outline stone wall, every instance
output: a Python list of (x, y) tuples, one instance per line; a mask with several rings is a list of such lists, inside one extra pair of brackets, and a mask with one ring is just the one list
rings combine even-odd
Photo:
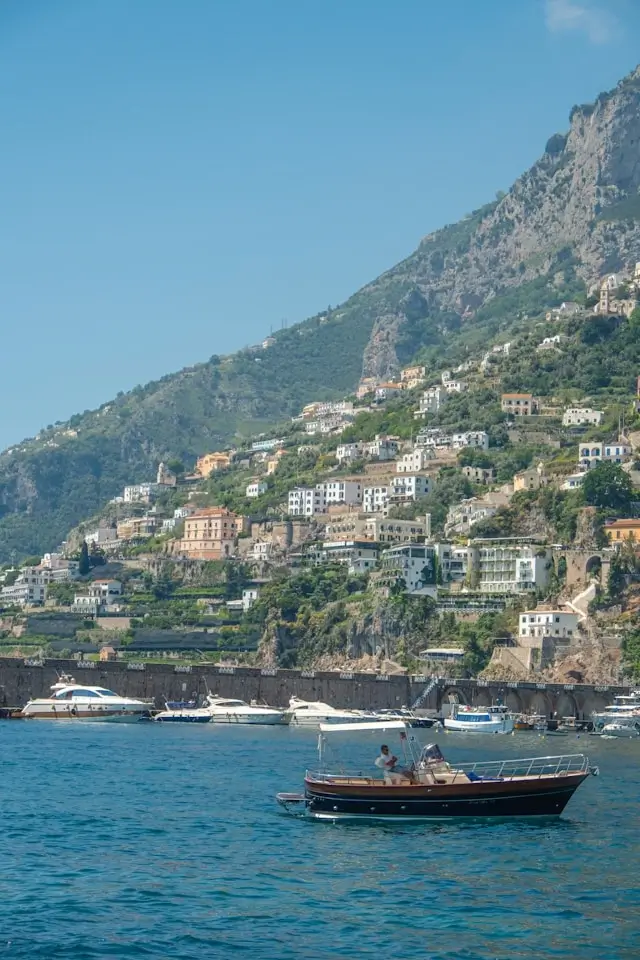
[(454, 698), (463, 703), (484, 705), (500, 700), (515, 710), (547, 714), (589, 716), (594, 709), (600, 709), (613, 701), (614, 694), (627, 691), (621, 687), (598, 687), (575, 684), (517, 683), (440, 679), (434, 681), (424, 676), (376, 676), (371, 674), (258, 669), (239, 667), (195, 666), (191, 668), (164, 664), (113, 662), (82, 662), (63, 660), (30, 661), (14, 658), (0, 658), (0, 706), (22, 707), (30, 698), (48, 695), (51, 686), (63, 671), (72, 674), (77, 682), (93, 686), (104, 686), (127, 696), (153, 698), (160, 709), (167, 699), (191, 698), (207, 692), (247, 700), (256, 699), (277, 706), (287, 706), (291, 696), (325, 701), (337, 707), (365, 709), (381, 709), (413, 704), (426, 689), (431, 688), (421, 708), (438, 711)]

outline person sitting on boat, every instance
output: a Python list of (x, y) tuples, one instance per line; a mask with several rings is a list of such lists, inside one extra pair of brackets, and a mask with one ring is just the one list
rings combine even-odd
[(398, 783), (402, 779), (402, 775), (394, 769), (398, 762), (398, 758), (390, 753), (388, 745), (384, 744), (381, 747), (381, 752), (375, 761), (375, 765), (383, 770), (384, 778), (386, 783)]

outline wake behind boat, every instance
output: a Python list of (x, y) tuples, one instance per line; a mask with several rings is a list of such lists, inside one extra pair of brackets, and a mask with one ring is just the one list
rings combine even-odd
[(51, 686), (52, 697), (31, 699), (21, 711), (23, 717), (31, 719), (74, 720), (89, 722), (132, 722), (148, 716), (150, 708), (144, 701), (123, 697), (106, 688), (83, 686), (77, 684), (71, 677), (64, 676)]
[[(374, 733), (380, 742), (380, 723), (357, 726), (347, 725), (321, 725), (319, 741), (320, 770), (305, 774), (304, 794), (280, 793), (275, 798), (287, 811), (336, 822), (343, 819), (391, 820), (469, 818), (560, 815), (576, 790), (591, 773), (597, 774), (597, 768), (590, 768), (588, 758), (583, 755), (556, 756), (459, 764), (455, 766), (446, 761), (436, 744), (430, 744), (422, 748), (403, 721), (390, 721), (384, 728), (385, 747), (375, 766), (384, 758), (382, 779), (357, 773), (331, 772), (325, 764), (325, 745), (336, 734)], [(395, 755), (403, 757), (402, 766)]]

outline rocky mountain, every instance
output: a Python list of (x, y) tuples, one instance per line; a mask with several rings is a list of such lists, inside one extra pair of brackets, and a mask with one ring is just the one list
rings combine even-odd
[(424, 238), (413, 254), (353, 296), (348, 302), (277, 334), (271, 347), (244, 350), (230, 357), (218, 357), (117, 397), (113, 402), (54, 426), (0, 455), (0, 561), (53, 547), (78, 520), (91, 514), (126, 483), (149, 479), (158, 460), (176, 456), (186, 460), (286, 420), (307, 400), (348, 395), (362, 375), (388, 376), (417, 355), (427, 362), (461, 361), (523, 315), (575, 296), (602, 273), (640, 259), (640, 67), (593, 103), (572, 108), (568, 133), (551, 135), (541, 158), (498, 200)]

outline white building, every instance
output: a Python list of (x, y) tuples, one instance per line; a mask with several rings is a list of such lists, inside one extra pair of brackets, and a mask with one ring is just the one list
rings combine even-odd
[(418, 520), (409, 520), (393, 519), (372, 516), (365, 519), (364, 531), (367, 538), (380, 543), (393, 543), (418, 542), (430, 537), (431, 533), (431, 515), (426, 513), (424, 521)]
[(100, 545), (117, 539), (117, 532), (115, 526), (107, 525), (101, 525), (97, 528), (84, 534), (83, 537), (88, 546), (94, 545)]
[(576, 407), (566, 409), (563, 415), (562, 422), (563, 426), (594, 425), (600, 425), (604, 416), (604, 412), (587, 408), (581, 408)]
[(552, 563), (551, 552), (546, 546), (513, 538), (474, 540), (470, 546), (469, 565), (472, 578), (480, 592), (489, 593), (518, 593), (535, 591), (545, 588), (548, 584)]
[(386, 436), (376, 435), (375, 440), (363, 443), (363, 456), (384, 461), (393, 460), (397, 455), (399, 447), (398, 441), (394, 438)]
[(405, 591), (414, 595), (435, 597), (438, 591), (435, 583), (436, 575), (436, 566), (435, 561), (436, 551), (433, 545), (425, 544), (411, 544), (407, 543), (391, 547), (385, 551), (381, 558), (381, 565), (384, 572), (391, 578), (396, 578), (404, 584)]
[(259, 588), (257, 587), (244, 588), (242, 594), (242, 606), (243, 612), (247, 612), (259, 598)]
[(403, 388), (398, 383), (382, 383), (375, 389), (375, 397), (377, 401), (382, 402), (391, 399), (399, 394)]
[(265, 439), (256, 441), (251, 444), (251, 451), (269, 451), (281, 447), (284, 443), (284, 439), (280, 438), (275, 438), (273, 439)]
[(396, 462), (396, 469), (397, 473), (415, 473), (419, 472), (425, 468), (433, 458), (433, 454), (424, 447), (416, 447), (414, 450), (401, 456)]
[(631, 456), (632, 450), (630, 444), (623, 440), (608, 442), (600, 442), (594, 441), (579, 444), (579, 465), (582, 470), (588, 470), (602, 462), (612, 462), (618, 464), (625, 462)]
[(305, 423), (305, 431), (307, 435), (326, 435), (341, 431), (347, 426), (348, 421), (339, 416), (332, 416), (324, 418), (312, 420)]
[(428, 415), (437, 413), (447, 398), (447, 392), (442, 386), (435, 386), (424, 391), (420, 400), (419, 409), (414, 413), (414, 417), (419, 418), (423, 418)]
[(336, 458), (339, 463), (349, 463), (362, 458), (363, 456), (363, 446), (362, 442), (353, 442), (351, 443), (347, 443), (339, 444), (336, 449)]
[(387, 485), (364, 487), (363, 492), (363, 511), (368, 514), (385, 511), (391, 492), (391, 487)]
[(461, 380), (447, 380), (444, 384), (444, 388), (447, 394), (462, 393), (467, 391), (469, 387), (468, 382)]
[(431, 489), (431, 481), (429, 477), (418, 475), (413, 475), (401, 474), (393, 478), (391, 482), (391, 495), (395, 498), (400, 498), (413, 501), (427, 495)]
[(108, 606), (118, 602), (122, 595), (122, 583), (114, 579), (97, 579), (90, 584), (88, 588), (88, 593), (90, 597), (94, 597), (99, 600), (101, 605)]
[(345, 540), (327, 541), (323, 543), (321, 551), (316, 554), (316, 561), (322, 563), (335, 562), (348, 565), (350, 572), (367, 572), (375, 567), (378, 559), (378, 545), (372, 541), (351, 539)]
[(362, 504), (363, 491), (362, 482), (353, 480), (338, 480), (334, 481), (328, 481), (317, 485), (317, 489), (320, 489), (326, 505), (344, 503), (345, 505), (354, 506)]
[(579, 489), (582, 485), (587, 472), (577, 472), (566, 477), (561, 486), (561, 489), (568, 490)]
[(485, 450), (489, 450), (489, 435), (484, 431), (466, 431), (468, 432), (454, 433), (451, 437), (451, 445), (453, 449), (461, 449), (471, 447)]
[(172, 532), (176, 527), (178, 523), (175, 517), (170, 518), (166, 518), (162, 520), (161, 529), (161, 533), (163, 534)]
[(288, 492), (288, 516), (297, 516), (310, 517), (317, 513), (326, 513), (326, 500), (324, 495), (324, 491), (316, 487), (298, 487)]
[(455, 534), (468, 534), (474, 525), (494, 515), (499, 508), (498, 504), (486, 501), (478, 497), (471, 497), (451, 506), (448, 510), (445, 525), (445, 531), (448, 535)]
[(63, 582), (79, 578), (79, 561), (66, 558), (60, 554), (54, 553), (45, 553), (42, 558), (40, 566), (41, 569), (50, 571), (50, 582)]
[(158, 494), (160, 488), (158, 484), (154, 482), (148, 482), (139, 484), (124, 486), (123, 499), (125, 503), (150, 503), (153, 498)]
[(566, 639), (571, 639), (576, 635), (579, 619), (578, 614), (557, 610), (542, 611), (538, 610), (529, 610), (522, 613), (519, 618), (519, 638), (532, 637), (548, 637)]
[(34, 605), (41, 605), (45, 602), (47, 595), (47, 588), (51, 578), (50, 570), (34, 567), (24, 567), (15, 582), (9, 586), (4, 586), (0, 592), (0, 602), (5, 605), (17, 605), (22, 607)]
[(267, 482), (258, 479), (254, 479), (247, 485), (245, 493), (247, 498), (254, 498), (258, 497), (266, 492), (268, 488)]

